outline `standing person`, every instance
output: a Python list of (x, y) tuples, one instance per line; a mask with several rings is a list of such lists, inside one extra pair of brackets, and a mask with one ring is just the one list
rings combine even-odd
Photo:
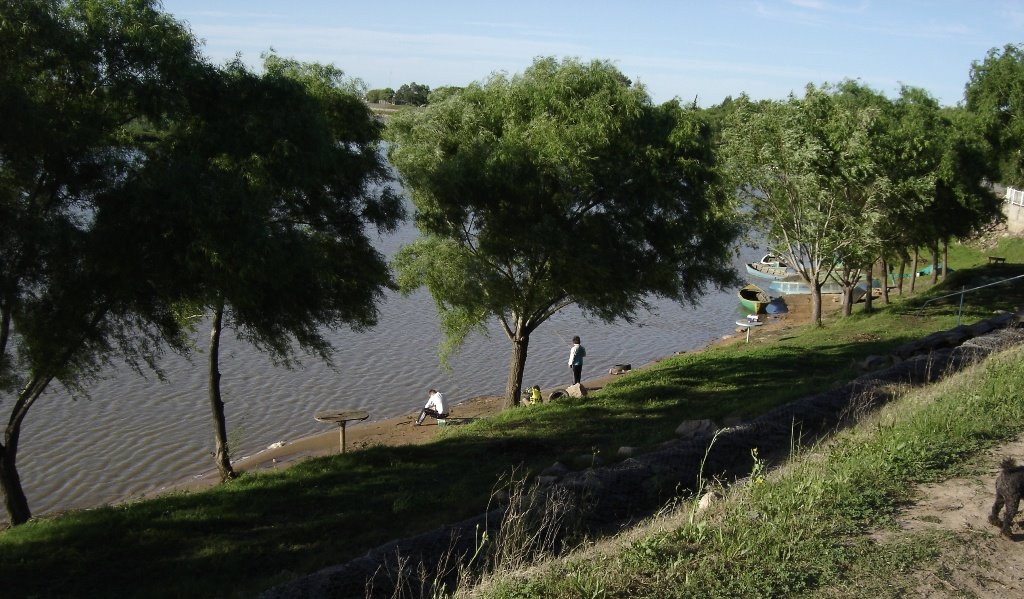
[(417, 426), (421, 425), (426, 416), (431, 416), (437, 419), (445, 419), (448, 415), (448, 408), (446, 399), (443, 393), (431, 388), (429, 391), (429, 397), (427, 402), (416, 421)]
[(574, 384), (579, 384), (581, 380), (582, 367), (583, 363), (583, 359), (586, 355), (586, 350), (581, 344), (580, 336), (573, 336), (573, 344), (570, 350), (568, 364), (573, 373)]

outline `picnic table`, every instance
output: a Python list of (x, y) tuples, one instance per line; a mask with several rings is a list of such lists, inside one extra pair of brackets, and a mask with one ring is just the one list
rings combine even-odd
[(345, 453), (346, 437), (346, 426), (348, 422), (366, 420), (369, 415), (367, 411), (349, 410), (335, 410), (317, 413), (314, 417), (317, 421), (333, 423), (338, 424), (340, 428), (340, 453)]
[(989, 256), (988, 259), (988, 263), (991, 264), (1000, 264), (1005, 263), (1006, 259), (1005, 257)]

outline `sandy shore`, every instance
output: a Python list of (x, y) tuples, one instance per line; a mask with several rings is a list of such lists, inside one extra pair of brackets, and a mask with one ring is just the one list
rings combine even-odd
[[(356, 451), (369, 447), (427, 443), (436, 437), (438, 430), (435, 420), (429, 418), (419, 427), (414, 425), (419, 409), (403, 416), (365, 423), (350, 423), (346, 429), (346, 451)], [(323, 433), (297, 439), (239, 459), (233, 465), (239, 473), (283, 468), (305, 459), (337, 453), (340, 449), (339, 428), (326, 425)], [(785, 314), (767, 317), (765, 323), (751, 331), (751, 342), (771, 340), (780, 336), (781, 332), (810, 321), (810, 295), (790, 295), (785, 297), (789, 311)], [(501, 411), (503, 407), (503, 398), (499, 396), (480, 396), (455, 405), (451, 410), (451, 418), (456, 420), (485, 418)], [(159, 493), (182, 490), (198, 490), (214, 486), (220, 480), (215, 469), (210, 470), (160, 490)], [(612, 375), (605, 373), (582, 381), (587, 390), (597, 390), (615, 379), (630, 374)], [(746, 335), (738, 330), (735, 334), (728, 335), (694, 351), (702, 351), (708, 348), (727, 343), (744, 342)], [(832, 296), (824, 295), (822, 308), (825, 315), (838, 310), (839, 304)], [(635, 372), (660, 361), (634, 367), (631, 372)], [(545, 396), (553, 389), (544, 389)]]

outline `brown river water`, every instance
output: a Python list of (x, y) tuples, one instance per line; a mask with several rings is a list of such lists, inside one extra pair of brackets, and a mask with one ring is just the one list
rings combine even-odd
[[(273, 365), (267, 358), (226, 331), (221, 352), (222, 392), (226, 407), (230, 441), (237, 458), (251, 455), (275, 443), (323, 432), (331, 427), (313, 420), (315, 412), (330, 409), (357, 409), (369, 411), (371, 421), (402, 415), (419, 409), (430, 386), (444, 390), (455, 403), (504, 391), (511, 345), (496, 325), (488, 338), (474, 335), (451, 361), (451, 372), (443, 371), (436, 356), (440, 338), (434, 306), (427, 292), (422, 291), (408, 297), (390, 293), (381, 307), (378, 327), (360, 334), (344, 329), (328, 334), (336, 349), (333, 369), (309, 357), (293, 371)], [(200, 326), (192, 361), (171, 354), (161, 364), (166, 379), (161, 383), (155, 375), (140, 376), (126, 367), (112, 368), (87, 389), (89, 397), (74, 399), (56, 383), (33, 407), (24, 422), (18, 465), (21, 479), (34, 515), (119, 502), (152, 493), (212, 469), (213, 433), (206, 396), (205, 353), (206, 331)], [(680, 351), (693, 350), (734, 331), (735, 321), (742, 313), (734, 290), (710, 292), (696, 309), (655, 299), (655, 313), (642, 313), (635, 324), (589, 321), (575, 307), (558, 314), (532, 334), (523, 385), (546, 388), (572, 383), (566, 363), (571, 337), (579, 334), (587, 351), (584, 378), (605, 374), (613, 364), (629, 363), (636, 367)], [(396, 234), (380, 239), (379, 249), (390, 257), (398, 246), (413, 240), (417, 231), (408, 224)], [(759, 250), (744, 249), (735, 264), (742, 274), (742, 264), (759, 258)]]

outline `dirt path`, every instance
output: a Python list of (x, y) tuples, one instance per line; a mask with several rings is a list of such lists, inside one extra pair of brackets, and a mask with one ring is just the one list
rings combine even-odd
[[(988, 451), (984, 461), (992, 467), (977, 476), (951, 479), (935, 484), (922, 485), (919, 489), (919, 498), (898, 515), (898, 521), (903, 531), (946, 531), (970, 537), (966, 548), (942, 555), (935, 569), (915, 574), (920, 582), (918, 597), (932, 598), (975, 597), (981, 599), (1024, 598), (1024, 531), (1020, 524), (1020, 514), (1011, 540), (1001, 537), (997, 528), (989, 524), (987, 520), (994, 498), (994, 483), (1002, 457), (1014, 457), (1019, 462), (1024, 462), (1024, 437)], [(892, 538), (893, 532), (878, 536)]]

